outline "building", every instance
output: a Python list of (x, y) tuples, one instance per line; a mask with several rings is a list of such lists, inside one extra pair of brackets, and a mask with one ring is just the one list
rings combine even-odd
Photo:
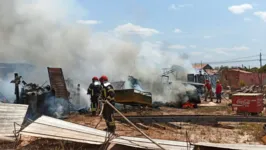
[(202, 71), (202, 73), (206, 73), (206, 70), (213, 70), (213, 69), (209, 64), (205, 64), (199, 63), (201, 64), (193, 64), (193, 68), (195, 69), (196, 73), (199, 73), (199, 71)]
[[(256, 85), (260, 85), (260, 77), (258, 73), (254, 73), (238, 69), (223, 69), (225, 70), (221, 70), (220, 75), (220, 79), (223, 86), (230, 86), (232, 90), (241, 88), (241, 84), (247, 86)], [(266, 73), (264, 73), (262, 74), (263, 84), (266, 84)]]

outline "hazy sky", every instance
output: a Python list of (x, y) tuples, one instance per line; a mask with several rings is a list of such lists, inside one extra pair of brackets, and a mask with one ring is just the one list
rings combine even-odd
[[(103, 32), (104, 31), (113, 31), (117, 34), (121, 35), (129, 35), (135, 40), (139, 42), (151, 42), (161, 46), (166, 51), (170, 51), (178, 53), (188, 53), (192, 62), (198, 62), (203, 61), (210, 62), (224, 60), (234, 60), (234, 58), (258, 55), (261, 49), (265, 59), (266, 55), (266, 1), (264, 0), (174, 0), (148, 0), (144, 1), (120, 0), (107, 1), (99, 0), (95, 1), (91, 0), (78, 0), (86, 12), (78, 22), (81, 23), (91, 25), (95, 31)], [(247, 59), (258, 59), (258, 56)], [(254, 62), (253, 65), (258, 65), (258, 62)], [(238, 63), (231, 65), (238, 65)], [(249, 63), (242, 63), (248, 65)]]

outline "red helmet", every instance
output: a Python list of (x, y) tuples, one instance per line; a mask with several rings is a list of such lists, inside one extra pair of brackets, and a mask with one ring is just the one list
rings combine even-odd
[(108, 81), (108, 77), (104, 75), (100, 77), (100, 82)]
[(93, 77), (92, 80), (94, 81), (98, 81), (99, 80), (98, 77)]

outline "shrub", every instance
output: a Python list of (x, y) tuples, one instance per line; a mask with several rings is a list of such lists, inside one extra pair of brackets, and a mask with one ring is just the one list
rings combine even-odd
[(242, 79), (239, 83), (241, 87), (244, 87), (246, 85), (244, 81)]

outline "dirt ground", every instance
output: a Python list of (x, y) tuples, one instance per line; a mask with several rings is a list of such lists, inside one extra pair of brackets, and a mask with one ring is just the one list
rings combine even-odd
[[(193, 143), (200, 142), (225, 143), (235, 143), (258, 144), (263, 144), (261, 139), (265, 134), (263, 130), (263, 123), (221, 123), (218, 125), (204, 125), (185, 123), (177, 123), (182, 129), (175, 128), (162, 124), (167, 129), (159, 129), (155, 127), (148, 125), (149, 129), (147, 130), (143, 130), (146, 134), (153, 138), (160, 139), (171, 140), (186, 141), (188, 140)], [(158, 109), (141, 111), (137, 111), (124, 113), (126, 115), (179, 115), (177, 114), (190, 115), (196, 114), (205, 115), (232, 115), (236, 114), (232, 110), (230, 106), (227, 105), (231, 102), (228, 100), (223, 100), (223, 104), (218, 104), (211, 102), (202, 102), (197, 109), (181, 109), (165, 107)], [(22, 137), (21, 142), (16, 145), (13, 143), (0, 143), (0, 149), (45, 149), (56, 149), (54, 150), (63, 149), (99, 149), (95, 146), (90, 145), (90, 146), (82, 144), (53, 140), (44, 139), (40, 139), (32, 137)], [(97, 129), (103, 130), (106, 126), (104, 120), (100, 121), (100, 117), (92, 117), (89, 115), (72, 114), (66, 121), (67, 121), (95, 128), (96, 124), (100, 122)], [(116, 133), (121, 136), (128, 136), (143, 137), (140, 133), (133, 128), (127, 124), (121, 123), (117, 121), (116, 123), (117, 127)], [(263, 116), (266, 116), (265, 112)]]
[[(186, 141), (187, 137), (192, 143), (201, 142), (224, 143), (241, 143), (258, 144), (262, 144), (261, 138), (262, 138), (264, 134), (263, 129), (263, 123), (221, 123), (215, 126), (209, 125), (204, 125), (185, 123), (177, 123), (182, 129), (173, 128), (163, 124), (161, 124), (167, 128), (164, 130), (151, 126), (147, 126), (150, 128), (147, 130), (143, 130), (146, 134), (153, 138), (160, 139), (171, 140)], [(194, 114), (203, 115), (232, 115), (236, 114), (232, 110), (228, 105), (230, 101), (225, 99), (222, 104), (217, 104), (213, 102), (203, 102), (199, 108), (195, 109), (181, 109), (165, 107), (161, 107), (160, 109), (152, 110), (148, 110), (140, 112), (133, 112), (123, 113), (126, 115), (176, 115), (196, 115)], [(92, 117), (85, 115), (72, 115), (67, 121), (84, 125), (89, 126), (94, 128), (101, 119), (98, 117)], [(118, 135), (129, 136), (143, 137), (140, 133), (131, 127), (127, 124), (123, 124), (117, 121), (117, 128), (116, 132)], [(103, 129), (106, 127), (103, 119), (98, 126), (97, 129)]]

